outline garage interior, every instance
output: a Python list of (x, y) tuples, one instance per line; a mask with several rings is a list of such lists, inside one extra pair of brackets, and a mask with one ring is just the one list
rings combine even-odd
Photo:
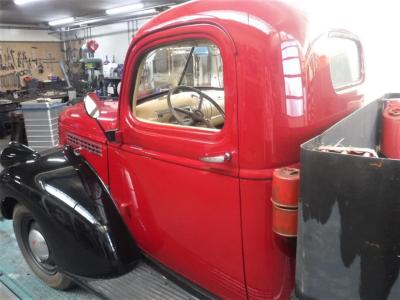
[[(30, 141), (30, 136), (26, 134), (22, 111), (24, 103), (28, 103), (39, 99), (38, 103), (60, 103), (64, 105), (69, 101), (80, 101), (88, 91), (95, 91), (100, 97), (118, 98), (117, 87), (121, 79), (125, 56), (130, 42), (138, 29), (146, 22), (161, 12), (184, 2), (183, 0), (151, 0), (147, 1), (117, 0), (85, 1), (76, 0), (68, 1), (59, 0), (53, 1), (1, 0), (0, 8), (0, 150), (4, 149), (11, 140), (17, 140), (34, 147), (38, 146), (37, 150), (45, 150), (57, 144), (58, 140), (51, 131), (41, 140), (34, 137)], [(3, 219), (0, 224), (0, 299), (99, 299), (96, 295), (78, 287), (68, 292), (59, 291), (50, 288), (32, 274), (19, 251), (12, 228), (12, 222)], [(139, 286), (152, 275), (149, 268), (141, 267), (135, 284)], [(154, 273), (153, 283), (172, 286), (170, 292), (174, 295), (175, 284), (164, 278), (159, 277)], [(115, 284), (125, 285), (124, 281)], [(107, 285), (103, 293), (107, 294)]]
[[(0, 126), (0, 138), (11, 134), (12, 126), (17, 126), (22, 115), (19, 109), (22, 103), (38, 99), (53, 99), (53, 103), (59, 101), (63, 103), (75, 99), (79, 99), (89, 91), (95, 91), (100, 97), (118, 97), (117, 88), (121, 78), (126, 51), (135, 32), (147, 21), (159, 13), (184, 1), (147, 1), (143, 2), (121, 1), (102, 1), (94, 3), (90, 1), (11, 1), (6, 0), (1, 2), (0, 19), (0, 97), (2, 110)], [(55, 137), (45, 145), (44, 140), (37, 140), (44, 149), (49, 145), (56, 145)], [(25, 133), (21, 132), (17, 138), (25, 139)]]
[[(0, 193), (28, 191), (42, 208), (51, 212), (51, 205), (63, 207), (47, 215), (76, 243), (78, 259), (71, 264), (71, 289), (52, 288), (38, 277), (22, 251), (13, 209), (24, 207), (9, 197), (0, 198), (0, 288), (0, 300), (35, 299), (190, 299), (335, 299), (338, 290), (344, 293), (336, 299), (397, 299), (400, 294), (400, 238), (397, 231), (399, 206), (400, 174), (397, 164), (400, 158), (400, 100), (398, 73), (400, 69), (397, 8), (393, 1), (384, 0), (378, 18), (376, 3), (344, 0), (192, 0), (0, 0), (0, 171), (9, 166), (36, 164), (58, 180), (71, 179), (71, 195), (49, 179), (10, 177), (7, 171), (0, 173)], [(53, 276), (58, 267), (34, 217), (26, 223), (24, 236), (31, 260), (50, 269), (46, 271)], [(99, 266), (99, 277), (80, 275), (81, 263), (93, 253), (87, 275)], [(122, 91), (131, 96), (121, 109), (120, 94), (124, 75), (135, 83)], [(135, 35), (140, 37), (138, 55), (128, 50)], [(302, 8), (313, 16), (310, 28), (303, 24)], [(308, 38), (331, 24), (337, 24), (310, 42)], [(268, 3), (274, 13), (256, 11)], [(167, 17), (150, 22), (165, 11)], [(180, 6), (190, 7), (188, 17)], [(226, 94), (237, 102), (225, 101)], [(66, 174), (74, 171), (74, 181)], [(287, 21), (285, 13), (295, 16)], [(129, 273), (119, 265), (123, 261)], [(134, 233), (139, 232), (137, 246)]]

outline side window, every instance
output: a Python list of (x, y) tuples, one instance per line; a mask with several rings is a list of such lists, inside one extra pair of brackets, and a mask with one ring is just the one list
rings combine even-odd
[(225, 102), (223, 70), (223, 63), (219, 48), (211, 42), (206, 40), (191, 40), (167, 45), (154, 49), (143, 56), (138, 67), (132, 106), (133, 113), (140, 121), (158, 123), (170, 126), (188, 126), (214, 130), (223, 129), (225, 117)]
[(329, 38), (329, 46), (330, 70), (333, 87), (336, 89), (354, 84), (361, 80), (361, 61), (358, 44), (354, 40), (343, 38), (334, 38)]

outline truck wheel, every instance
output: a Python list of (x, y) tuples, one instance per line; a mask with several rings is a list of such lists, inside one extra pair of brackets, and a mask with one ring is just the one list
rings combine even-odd
[(21, 205), (17, 205), (14, 210), (13, 215), (13, 222), (14, 232), (20, 249), (27, 263), (33, 272), (43, 281), (49, 286), (56, 289), (64, 290), (68, 289), (74, 285), (73, 281), (57, 270), (57, 266), (52, 259), (51, 251), (48, 247), (43, 233), (29, 210), (25, 207)]

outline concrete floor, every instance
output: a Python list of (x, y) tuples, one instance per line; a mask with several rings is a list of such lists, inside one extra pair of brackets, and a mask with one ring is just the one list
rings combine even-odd
[[(78, 299), (87, 300), (98, 299), (97, 297), (82, 288), (78, 287), (66, 292), (55, 290), (48, 287), (33, 274), (24, 260), (16, 242), (12, 227), (12, 221), (8, 220), (0, 221), (0, 300), (31, 299), (54, 299), (61, 300)], [(6, 147), (9, 142), (9, 138), (4, 139), (0, 139), (0, 151)]]
[(0, 299), (5, 300), (18, 300), (18, 298), (6, 285), (1, 282), (0, 283)]

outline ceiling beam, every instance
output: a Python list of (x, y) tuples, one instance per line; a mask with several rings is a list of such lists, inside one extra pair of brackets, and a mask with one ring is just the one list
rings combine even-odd
[[(68, 31), (68, 28), (75, 28), (78, 26), (84, 28), (88, 28), (102, 25), (115, 23), (132, 20), (136, 20), (145, 17), (153, 16), (176, 5), (175, 1), (170, 3), (167, 3), (144, 8), (136, 11), (123, 14), (112, 15), (100, 14), (93, 15), (80, 17), (75, 17), (75, 21), (73, 23), (50, 27), (53, 32)], [(154, 9), (158, 12), (154, 13), (144, 14), (140, 14), (141, 12), (145, 12), (152, 9)], [(93, 21), (85, 26), (81, 26), (80, 23), (89, 21)], [(99, 23), (94, 21), (99, 20)]]

